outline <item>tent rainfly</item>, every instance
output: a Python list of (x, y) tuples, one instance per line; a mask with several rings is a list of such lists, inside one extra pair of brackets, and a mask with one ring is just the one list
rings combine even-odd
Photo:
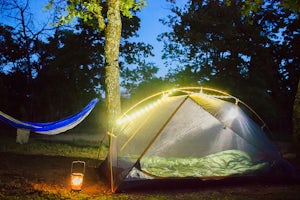
[(126, 188), (126, 184), (137, 183), (146, 180), (161, 180), (165, 179), (178, 180), (196, 179), (207, 180), (225, 179), (231, 177), (247, 177), (269, 172), (274, 168), (291, 172), (293, 168), (287, 161), (283, 160), (279, 153), (267, 137), (264, 131), (266, 127), (261, 118), (248, 106), (237, 98), (225, 93), (213, 89), (198, 87), (181, 88), (159, 93), (145, 99), (124, 113), (117, 122), (110, 136), (110, 149), (106, 159), (100, 167), (109, 180), (112, 192)]

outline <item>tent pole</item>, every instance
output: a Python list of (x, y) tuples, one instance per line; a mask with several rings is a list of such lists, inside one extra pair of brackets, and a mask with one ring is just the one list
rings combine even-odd
[(144, 156), (147, 151), (155, 141), (167, 125), (169, 122), (177, 112), (184, 103), (189, 97), (189, 96), (185, 97), (184, 99), (175, 110), (170, 116), (160, 129), (155, 136), (148, 145), (145, 149), (140, 156), (137, 161), (138, 161)]

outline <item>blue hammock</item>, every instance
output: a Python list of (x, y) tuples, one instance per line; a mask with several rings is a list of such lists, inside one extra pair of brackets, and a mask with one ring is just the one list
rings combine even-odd
[(55, 135), (66, 131), (73, 128), (86, 118), (93, 109), (99, 100), (98, 98), (95, 98), (85, 107), (79, 112), (75, 114), (61, 120), (53, 122), (40, 123), (36, 123), (18, 120), (0, 111), (0, 120), (1, 120), (16, 128), (29, 130), (34, 132), (37, 133), (48, 135)]

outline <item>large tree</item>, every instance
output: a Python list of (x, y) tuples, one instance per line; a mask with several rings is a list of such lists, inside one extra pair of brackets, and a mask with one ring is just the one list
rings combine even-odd
[[(275, 5), (282, 8), (284, 12), (288, 13), (290, 17), (282, 23), (287, 27), (282, 31), (283, 35), (284, 43), (286, 43), (289, 48), (283, 49), (289, 56), (284, 60), (281, 61), (284, 62), (289, 66), (286, 70), (289, 77), (292, 71), (296, 75), (294, 78), (295, 86), (294, 91), (295, 91), (294, 95), (293, 108), (293, 136), (295, 145), (298, 149), (298, 153), (300, 153), (300, 83), (299, 79), (300, 75), (299, 68), (295, 68), (295, 64), (299, 67), (300, 59), (299, 43), (300, 41), (300, 29), (299, 24), (300, 18), (300, 0), (287, 0), (283, 1), (277, 0), (271, 0), (268, 2), (272, 5)], [(244, 16), (250, 17), (258, 13), (262, 9), (264, 5), (263, 6), (264, 1), (255, 1), (245, 0), (243, 6)], [(226, 1), (230, 4), (235, 1), (229, 0)]]
[[(264, 111), (264, 118), (270, 117), (277, 118), (279, 123), (273, 123), (274, 127), (280, 124), (291, 122), (292, 97), (295, 90), (295, 80), (297, 77), (297, 71), (296, 58), (293, 63), (289, 63), (292, 59), (297, 57), (294, 50), (290, 48), (293, 43), (282, 43), (279, 37), (283, 30), (287, 31), (287, 35), (296, 31), (289, 32), (291, 24), (297, 28), (296, 21), (290, 13), (286, 12), (277, 4), (273, 4), (269, 1), (264, 4), (260, 10), (245, 17), (246, 9), (244, 1), (226, 1), (214, 0), (210, 1), (200, 0), (195, 0), (186, 5), (183, 9), (174, 7), (173, 12), (175, 14), (163, 22), (170, 26), (172, 31), (162, 34), (160, 38), (165, 42), (165, 52), (164, 56), (171, 65), (178, 65), (169, 75), (171, 79), (179, 84), (187, 85), (196, 83), (214, 85), (221, 87), (234, 95), (238, 96), (258, 110)], [(274, 113), (275, 107), (280, 115)], [(278, 120), (281, 114), (282, 119)], [(275, 105), (271, 103), (275, 101)], [(289, 53), (287, 56), (287, 49)]]
[[(45, 37), (39, 37), (31, 43), (31, 47), (30, 52), (18, 47), (22, 46), (22, 32), (17, 27), (1, 26), (0, 52), (1, 56), (1, 70), (7, 73), (1, 73), (0, 80), (9, 83), (2, 88), (1, 93), (5, 98), (0, 98), (1, 103), (8, 110), (6, 111), (14, 116), (19, 117), (20, 109), (24, 104), (24, 99), (19, 97), (21, 95), (25, 97), (30, 95), (23, 94), (25, 85), (22, 76), (26, 77), (26, 71), (22, 62), (24, 61), (22, 52), (29, 53), (30, 61), (30, 67), (34, 67), (34, 76), (31, 82), (31, 88), (36, 89), (33, 101), (35, 106), (33, 110), (35, 114), (33, 121), (45, 121), (54, 120), (65, 116), (76, 111), (84, 105), (90, 98), (95, 96), (95, 89), (97, 94), (101, 94), (105, 88), (105, 69), (104, 44), (107, 25), (106, 23), (104, 29), (99, 29), (99, 20), (90, 17), (86, 18), (82, 17), (82, 19), (76, 19), (74, 23), (69, 26), (58, 26)], [(120, 49), (121, 60), (118, 67), (123, 71), (127, 71), (127, 64), (133, 66), (143, 63), (143, 68), (150, 67), (152, 73), (154, 68), (152, 63), (146, 63), (143, 57), (151, 56), (152, 47), (143, 43), (135, 43), (129, 41), (130, 37), (137, 36), (137, 31), (139, 28), (140, 19), (136, 16), (128, 17), (122, 16), (122, 37)], [(107, 22), (106, 15), (107, 7), (106, 2), (103, 6), (103, 16)], [(32, 108), (25, 107), (21, 109), (26, 113)], [(89, 16), (89, 12), (85, 11), (85, 16)], [(78, 12), (80, 9), (84, 10), (84, 7), (78, 7)], [(64, 95), (67, 89), (69, 95)], [(26, 0), (21, 0), (17, 2), (26, 2)], [(28, 116), (21, 117), (28, 120)], [(19, 100), (15, 103), (11, 100)], [(64, 18), (63, 22), (69, 21)], [(26, 12), (30, 13), (30, 9)], [(106, 121), (101, 117), (102, 121)]]
[[(119, 75), (120, 71), (119, 66), (119, 52), (122, 28), (122, 22), (121, 17), (132, 17), (132, 10), (140, 9), (144, 5), (143, 1), (127, 0), (109, 0), (105, 1), (97, 0), (69, 0), (64, 8), (67, 14), (60, 18), (62, 23), (70, 22), (72, 20), (77, 17), (83, 19), (87, 23), (93, 25), (95, 19), (97, 22), (97, 27), (99, 31), (104, 31), (105, 35), (105, 44), (104, 48), (105, 62), (105, 81), (106, 99), (106, 103), (108, 122), (107, 130), (110, 132), (115, 122), (121, 111), (120, 92), (120, 86)], [(50, 8), (55, 2), (55, 0), (50, 0), (49, 4)]]

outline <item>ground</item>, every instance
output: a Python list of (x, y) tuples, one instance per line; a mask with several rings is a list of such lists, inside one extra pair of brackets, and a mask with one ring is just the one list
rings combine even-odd
[[(30, 155), (25, 155), (13, 153), (0, 152), (1, 161), (0, 170), (0, 184), (1, 188), (0, 195), (0, 199), (6, 196), (21, 196), (30, 193), (38, 193), (42, 191), (52, 193), (65, 193), (70, 192), (70, 174), (71, 164), (74, 158), (58, 156)], [(91, 196), (105, 193), (108, 191), (108, 187), (99, 180), (95, 166), (97, 161), (93, 160), (85, 159), (87, 166), (84, 178), (84, 194), (87, 194)]]
[(174, 189), (133, 191), (119, 194), (110, 194), (108, 187), (98, 174), (97, 167), (97, 160), (86, 159), (87, 166), (85, 175), (83, 188), (80, 193), (70, 191), (70, 164), (74, 158), (58, 156), (28, 155), (4, 152), (0, 152), (1, 161), (0, 170), (0, 199), (187, 199), (258, 199), (262, 198), (267, 199), (300, 199), (300, 183), (260, 184), (262, 183), (212, 187), (198, 187), (190, 189), (184, 189), (178, 188)]
[[(0, 199), (83, 199), (129, 199), (133, 200), (148, 199), (183, 199), (239, 199), (243, 200), (252, 199), (300, 199), (300, 182), (287, 182), (283, 181), (274, 183), (270, 182), (250, 182), (252, 183), (243, 182), (242, 184), (236, 183), (228, 185), (191, 186), (188, 185), (184, 188), (177, 186), (170, 188), (150, 188), (142, 190), (133, 190), (115, 194), (111, 194), (108, 186), (97, 168), (102, 160), (90, 158), (80, 158), (68, 155), (66, 151), (77, 151), (77, 155), (80, 151), (85, 157), (87, 147), (83, 147), (77, 148), (77, 144), (70, 148), (68, 143), (61, 146), (56, 146), (52, 143), (45, 143), (33, 140), (29, 144), (21, 146), (14, 144), (14, 139), (0, 137)], [(81, 192), (72, 192), (70, 185), (71, 165), (72, 161), (79, 159), (85, 161), (87, 166), (84, 178), (84, 183)], [(97, 147), (94, 151), (95, 158), (97, 155)], [(47, 152), (47, 155), (39, 153), (41, 151)], [(90, 149), (87, 153), (91, 153), (94, 149)], [(48, 154), (53, 154), (54, 150), (58, 150), (52, 155)], [(295, 163), (299, 170), (299, 165)]]

